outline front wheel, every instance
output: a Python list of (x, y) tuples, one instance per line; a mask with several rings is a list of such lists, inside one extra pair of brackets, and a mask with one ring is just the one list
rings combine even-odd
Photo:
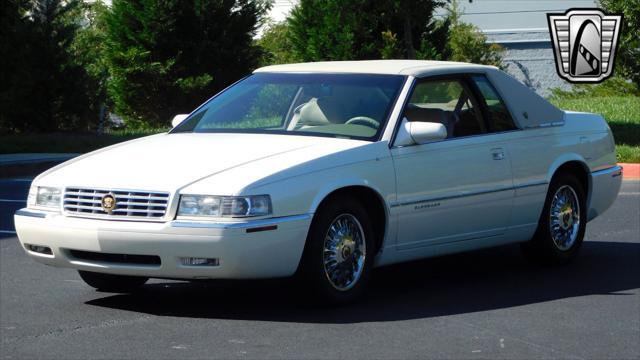
[(90, 286), (100, 291), (118, 293), (129, 293), (134, 291), (146, 283), (148, 279), (147, 277), (128, 276), (107, 274), (85, 271), (79, 270), (78, 272), (83, 281)]
[(357, 199), (350, 197), (331, 199), (319, 209), (311, 225), (302, 259), (299, 273), (306, 286), (310, 287), (315, 299), (327, 304), (345, 304), (356, 300), (365, 290), (370, 278), (374, 255), (374, 237), (373, 228), (368, 215), (364, 207)]
[(551, 183), (537, 229), (533, 239), (527, 243), (523, 244), (523, 249), (527, 257), (540, 262), (555, 264), (567, 263), (576, 256), (582, 243), (586, 227), (586, 201), (585, 192), (581, 183), (574, 175), (567, 173), (561, 173), (554, 177)]

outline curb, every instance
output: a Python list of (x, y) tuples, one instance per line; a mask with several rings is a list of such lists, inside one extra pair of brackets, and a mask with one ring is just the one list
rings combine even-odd
[(640, 164), (636, 163), (619, 163), (618, 165), (622, 167), (623, 167), (623, 180), (640, 180)]

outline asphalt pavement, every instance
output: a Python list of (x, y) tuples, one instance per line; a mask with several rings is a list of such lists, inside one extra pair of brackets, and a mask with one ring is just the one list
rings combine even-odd
[(376, 269), (374, 286), (363, 301), (355, 305), (338, 308), (318, 308), (305, 305), (296, 294), (300, 290), (287, 281), (189, 283), (153, 279), (139, 294), (123, 295), (97, 292), (83, 284), (75, 271), (44, 266), (27, 259), (14, 235), (0, 239), (0, 358), (5, 359), (40, 358), (75, 359), (98, 358), (181, 358), (314, 358), (404, 358), (475, 359), (485, 358), (640, 359), (640, 182), (625, 181), (619, 197), (611, 209), (588, 225), (586, 239), (579, 257), (571, 265), (559, 267), (539, 267), (526, 262), (515, 245)]

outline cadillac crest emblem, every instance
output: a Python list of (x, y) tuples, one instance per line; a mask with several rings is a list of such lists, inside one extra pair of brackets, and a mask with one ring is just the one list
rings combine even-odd
[(101, 200), (101, 204), (102, 208), (107, 214), (111, 215), (116, 206), (116, 199), (114, 195), (110, 193), (105, 195), (104, 195)]

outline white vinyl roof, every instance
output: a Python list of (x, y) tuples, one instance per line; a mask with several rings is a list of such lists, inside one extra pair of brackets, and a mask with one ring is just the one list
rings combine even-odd
[(457, 62), (439, 61), (411, 60), (363, 60), (361, 61), (342, 61), (299, 63), (267, 66), (258, 69), (253, 72), (300, 72), (307, 73), (311, 72), (338, 73), (348, 73), (383, 74), (404, 75), (419, 76), (427, 72), (431, 72), (435, 70), (466, 70), (492, 68), (488, 66)]

